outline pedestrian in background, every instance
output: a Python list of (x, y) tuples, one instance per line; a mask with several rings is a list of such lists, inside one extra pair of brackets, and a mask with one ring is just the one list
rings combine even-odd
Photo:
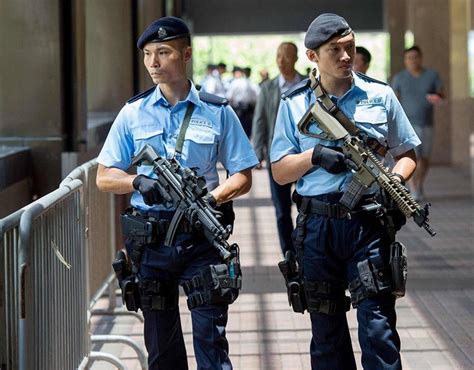
[(433, 138), (433, 124), (434, 106), (440, 104), (444, 96), (443, 89), (443, 85), (438, 73), (434, 70), (423, 66), (423, 57), (421, 49), (416, 45), (405, 50), (404, 55), (404, 61), (405, 69), (398, 73), (393, 77), (391, 85), (398, 97), (410, 121), (421, 140), (422, 144), (415, 149), (417, 155), (418, 163), (417, 168), (412, 179), (408, 184), (415, 199), (422, 200), (424, 196), (424, 183), (429, 169)]
[(356, 49), (356, 53), (354, 59), (354, 71), (366, 74), (370, 66), (371, 59), (371, 55), (370, 53), (366, 48), (361, 46), (357, 46)]
[(280, 74), (273, 79), (262, 84), (257, 102), (253, 120), (253, 145), (260, 163), (257, 168), (262, 168), (266, 163), (269, 172), (270, 186), (272, 199), (275, 209), (280, 246), (284, 255), (287, 250), (293, 250), (291, 235), (293, 231), (293, 223), (291, 213), (292, 202), (291, 197), (291, 192), (292, 184), (279, 185), (273, 178), (270, 165), (269, 158), (271, 144), (274, 134), (275, 122), (282, 93), (296, 85), (306, 77), (299, 73), (295, 70), (295, 64), (298, 58), (298, 53), (297, 46), (291, 42), (282, 42), (277, 49), (276, 61)]
[[(254, 112), (258, 92), (245, 73), (244, 68), (238, 67), (234, 67), (233, 72), (234, 77), (230, 84), (226, 94), (226, 96), (237, 115), (248, 138), (251, 136), (253, 111)], [(246, 73), (249, 73), (248, 69)]]

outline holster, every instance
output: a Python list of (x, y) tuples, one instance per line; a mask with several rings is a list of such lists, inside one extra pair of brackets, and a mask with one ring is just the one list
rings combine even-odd
[(148, 244), (156, 242), (156, 238), (158, 234), (157, 226), (156, 222), (146, 218), (140, 215), (135, 215), (128, 210), (121, 214), (121, 222), (122, 232), (125, 237), (127, 237), (140, 244)]
[(138, 286), (136, 279), (136, 275), (132, 273), (129, 267), (127, 259), (125, 254), (122, 250), (118, 251), (115, 259), (112, 264), (114, 270), (120, 286), (122, 293), (122, 300), (128, 311), (133, 311), (137, 312), (140, 305)]
[(307, 307), (306, 296), (305, 297), (304, 284), (299, 273), (298, 263), (297, 262), (295, 253), (290, 250), (285, 253), (285, 259), (277, 264), (284, 278), (287, 289), (288, 298), (289, 304), (292, 308), (294, 312), (298, 312), (303, 313)]
[(392, 278), (391, 282), (392, 284), (391, 288), (392, 294), (399, 298), (403, 297), (405, 295), (405, 291), (407, 278), (407, 257), (406, 248), (401, 242), (394, 241), (390, 246), (390, 265)]

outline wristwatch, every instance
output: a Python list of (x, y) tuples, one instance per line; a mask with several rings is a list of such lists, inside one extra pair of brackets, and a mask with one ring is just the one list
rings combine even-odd
[(406, 180), (405, 179), (401, 174), (397, 173), (392, 173), (392, 176), (396, 177), (401, 181), (399, 182), (403, 185), (405, 185)]

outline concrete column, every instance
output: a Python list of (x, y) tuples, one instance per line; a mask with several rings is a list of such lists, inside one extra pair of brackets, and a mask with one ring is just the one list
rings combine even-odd
[(471, 26), (471, 0), (451, 0), (450, 3), (449, 15), (451, 20), (449, 30), (451, 48), (449, 53), (451, 69), (450, 73), (451, 109), (451, 139), (453, 144), (451, 154), (451, 160), (454, 165), (460, 166), (466, 168), (470, 168), (470, 145), (469, 138), (474, 131), (472, 120), (472, 115), (474, 112), (474, 99), (469, 96), (469, 72), (467, 47), (468, 43), (468, 36)]
[(87, 8), (86, 14), (87, 26), (87, 99), (89, 112), (106, 112), (117, 113), (128, 99), (134, 94), (133, 87), (133, 57), (136, 47), (132, 24), (132, 0), (86, 0)]
[(451, 161), (451, 151), (452, 147), (451, 138), (451, 75), (450, 52), (451, 48), (449, 31), (450, 25), (450, 0), (408, 0), (408, 29), (413, 32), (415, 40), (415, 44), (419, 46), (423, 53), (424, 65), (429, 68), (433, 68), (439, 73), (444, 85), (444, 88), (447, 98), (444, 104), (435, 108), (435, 122), (432, 158), (432, 162), (436, 164), (449, 164)]
[(390, 36), (390, 69), (388, 79), (389, 81), (392, 77), (392, 76), (404, 68), (403, 61), (403, 54), (405, 47), (404, 41), (405, 39), (405, 33), (407, 29), (407, 0), (385, 0), (385, 8), (386, 26)]
[(435, 108), (435, 134), (432, 158), (434, 163), (453, 164), (468, 168), (469, 161), (469, 136), (471, 132), (469, 125), (469, 113), (471, 109), (472, 100), (468, 96), (468, 70), (467, 37), (470, 26), (471, 11), (470, 6), (471, 0), (409, 0), (408, 11), (410, 15), (408, 28), (414, 32), (415, 42), (423, 50), (425, 66), (438, 70), (445, 86), (446, 100), (444, 104)]
[[(86, 40), (85, 7), (86, 5), (84, 0), (75, 0), (69, 3), (69, 6), (62, 15), (63, 50), (62, 61), (63, 66), (62, 73), (64, 92), (67, 98), (64, 102), (65, 106), (64, 124), (67, 140), (65, 148), (66, 151), (85, 152), (87, 149), (87, 103), (86, 80)], [(69, 2), (60, 2), (63, 7)], [(68, 36), (67, 40), (64, 38), (66, 33)]]

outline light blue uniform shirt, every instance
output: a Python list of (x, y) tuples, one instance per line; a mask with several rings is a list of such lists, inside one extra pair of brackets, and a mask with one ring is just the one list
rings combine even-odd
[[(199, 176), (204, 176), (209, 190), (213, 189), (218, 186), (219, 180), (216, 165), (219, 161), (231, 175), (254, 166), (259, 163), (243, 129), (234, 111), (227, 105), (208, 103), (200, 100), (198, 92), (192, 83), (190, 91), (185, 100), (178, 102), (175, 106), (171, 106), (161, 92), (159, 86), (152, 92), (144, 97), (125, 105), (119, 113), (113, 124), (97, 160), (101, 164), (107, 167), (113, 167), (127, 171), (131, 164), (132, 158), (147, 144), (151, 145), (158, 155), (169, 159), (174, 156), (176, 144), (180, 129), (188, 104), (192, 103), (195, 105), (185, 137), (182, 154), (179, 160), (183, 167), (195, 168)], [(140, 192), (134, 192), (131, 201), (132, 206), (145, 211), (151, 209), (156, 210), (165, 209), (160, 205), (150, 207), (145, 204)], [(137, 173), (156, 178), (151, 167), (142, 165), (137, 168)]]
[[(415, 147), (421, 143), (411, 125), (393, 91), (389, 86), (361, 77), (354, 73), (352, 87), (341, 97), (337, 101), (337, 105), (344, 114), (371, 137), (388, 147), (389, 151), (394, 157), (398, 156)], [(297, 124), (307, 110), (317, 99), (308, 85), (297, 90), (281, 101), (277, 115), (274, 136), (270, 156), (272, 164), (285, 156), (291, 154), (297, 154), (313, 148), (319, 143), (328, 146), (341, 146), (342, 140), (332, 142), (306, 136), (299, 132)], [(312, 196), (334, 192), (342, 192), (353, 176), (349, 171), (336, 175), (328, 173), (324, 168), (314, 167), (298, 180), (296, 184), (296, 191), (303, 196)]]

